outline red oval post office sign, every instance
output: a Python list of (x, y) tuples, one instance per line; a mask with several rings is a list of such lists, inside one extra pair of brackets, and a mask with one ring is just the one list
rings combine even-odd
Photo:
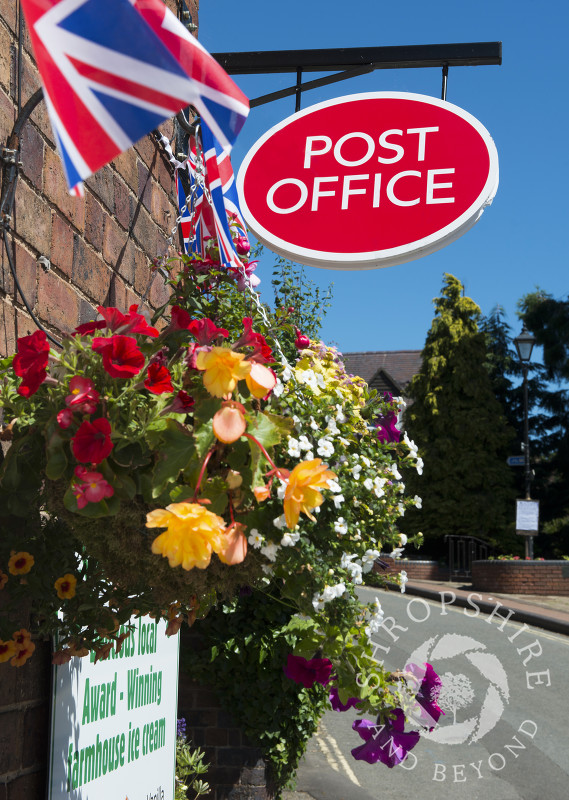
[(498, 189), (498, 158), (495, 146), (486, 128), (469, 113), (445, 101), (421, 95), (395, 92), (379, 92), (346, 96), (309, 107), (277, 124), (259, 139), (246, 156), (236, 179), (244, 219), (257, 238), (276, 252), (304, 264), (335, 269), (371, 269), (406, 262), (434, 252), (462, 235), (475, 223)]

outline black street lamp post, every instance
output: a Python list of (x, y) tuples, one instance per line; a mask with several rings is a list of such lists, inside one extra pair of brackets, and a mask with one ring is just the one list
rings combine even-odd
[[(535, 339), (527, 329), (524, 322), (523, 328), (521, 333), (514, 341), (519, 358), (522, 364), (523, 372), (524, 412), (524, 433), (525, 499), (530, 501), (531, 497), (531, 483), (532, 477), (530, 463), (529, 438), (529, 430), (528, 389), (528, 370)], [(526, 536), (526, 555), (533, 559), (533, 536)]]

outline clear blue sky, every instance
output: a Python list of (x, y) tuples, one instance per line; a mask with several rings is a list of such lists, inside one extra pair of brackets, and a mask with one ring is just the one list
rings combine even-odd
[[(199, 39), (210, 52), (322, 48), (487, 41), (503, 41), (503, 66), (450, 68), (447, 99), (477, 117), (487, 127), (497, 146), (500, 162), (500, 185), (495, 199), (476, 225), (459, 240), (429, 256), (402, 265), (370, 271), (344, 272), (306, 267), (308, 276), (322, 287), (334, 282), (334, 301), (324, 324), (323, 339), (337, 343), (342, 351), (422, 349), (433, 315), (432, 299), (440, 294), (444, 272), (451, 272), (465, 284), (467, 294), (479, 304), (484, 314), (500, 303), (515, 333), (522, 329), (515, 314), (517, 299), (537, 286), (559, 298), (569, 295), (567, 239), (569, 193), (567, 33), (569, 29), (569, 5), (560, 0), (540, 4), (526, 0), (479, 0), (476, 4), (450, 0), (407, 0), (404, 4), (374, 0), (289, 0), (283, 3), (268, 3), (264, 0), (201, 0)], [(340, 95), (369, 91), (408, 91), (440, 97), (442, 72), (438, 69), (382, 70), (304, 94), (303, 107)], [(294, 98), (287, 98), (252, 110), (233, 151), (235, 172), (249, 148), (261, 134), (294, 111)], [(250, 98), (294, 84), (294, 75), (283, 74), (263, 76), (236, 76), (235, 81)], [(266, 299), (270, 300), (271, 259), (266, 257), (258, 270)], [(310, 72), (305, 81), (319, 76)]]

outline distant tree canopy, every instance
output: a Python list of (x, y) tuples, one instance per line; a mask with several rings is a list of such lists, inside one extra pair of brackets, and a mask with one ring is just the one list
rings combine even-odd
[(445, 534), (470, 535), (498, 543), (513, 529), (515, 492), (506, 458), (514, 434), (507, 424), (501, 405), (496, 398), (487, 364), (488, 358), (485, 334), (479, 328), (481, 310), (470, 298), (463, 296), (463, 286), (456, 277), (445, 273), (441, 297), (434, 299), (435, 315), (422, 352), (422, 368), (409, 385), (408, 393), (413, 402), (406, 415), (405, 425), (409, 435), (419, 447), (425, 463), (423, 477), (411, 472), (406, 477), (408, 489), (422, 497), (422, 509), (414, 509), (401, 520), (402, 529), (410, 533), (423, 532), (427, 549), (434, 553), (442, 549), (441, 539)]
[(535, 477), (532, 487), (532, 496), (540, 501), (540, 529), (543, 535), (539, 536), (536, 542), (536, 553), (551, 557), (558, 557), (569, 554), (569, 394), (566, 387), (569, 379), (569, 299), (556, 300), (550, 295), (539, 289), (519, 300), (520, 315), (528, 328), (536, 337), (537, 345), (543, 347), (544, 366), (531, 365), (532, 372), (529, 385), (530, 405), (530, 455)]

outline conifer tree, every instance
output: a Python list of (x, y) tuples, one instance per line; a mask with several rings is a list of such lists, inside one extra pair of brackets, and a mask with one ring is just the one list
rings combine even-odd
[(436, 311), (422, 354), (422, 368), (409, 385), (408, 394), (414, 402), (406, 412), (405, 425), (409, 436), (418, 445), (424, 461), (423, 476), (417, 476), (412, 470), (406, 477), (408, 489), (422, 497), (422, 508), (407, 513), (400, 526), (410, 534), (421, 530), (425, 537), (425, 549), (434, 554), (442, 552), (444, 535), (467, 535), (489, 540), (497, 544), (513, 525), (515, 492), (512, 486), (512, 477), (504, 456), (512, 436), (493, 390), (487, 366), (486, 336), (479, 330), (480, 308), (469, 298), (464, 296), (461, 281), (449, 274), (445, 274), (441, 296), (433, 301)]

